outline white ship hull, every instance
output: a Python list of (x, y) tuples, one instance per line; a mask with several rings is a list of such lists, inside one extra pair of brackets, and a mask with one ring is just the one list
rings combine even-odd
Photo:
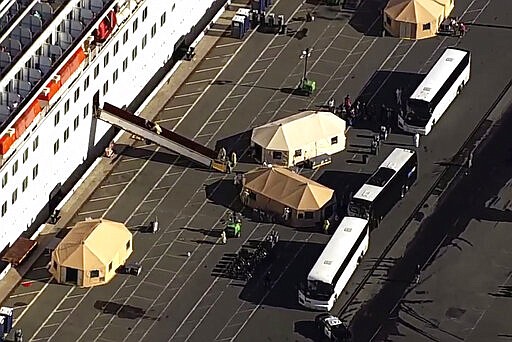
[[(111, 127), (106, 123), (93, 119), (93, 102), (96, 95), (100, 105), (105, 101), (121, 107), (130, 105), (147, 83), (172, 56), (175, 45), (198, 23), (215, 1), (211, 0), (175, 0), (171, 1), (153, 0), (137, 1), (136, 10), (122, 22), (123, 16), (119, 13), (117, 26), (98, 51), (89, 54), (86, 61), (76, 73), (80, 73), (74, 81), (65, 84), (65, 89), (60, 90), (60, 98), (45, 109), (46, 114), (35, 120), (27, 130), (27, 136), (23, 142), (18, 144), (15, 152), (4, 161), (0, 170), (0, 177), (8, 178), (0, 191), (0, 206), (2, 206), (2, 215), (0, 219), (0, 251), (11, 244), (35, 222), (36, 218), (48, 204), (51, 196), (60, 185), (64, 184), (75, 171), (81, 167), (88, 158), (95, 157), (90, 154)], [(123, 44), (123, 35), (128, 31), (128, 39)], [(90, 82), (86, 90), (84, 85), (88, 77)], [(13, 166), (17, 162), (17, 171), (13, 174)], [(134, 32), (134, 20), (138, 21)], [(24, 153), (28, 153), (28, 157), (24, 158)], [(55, 119), (58, 112), (59, 120)]]

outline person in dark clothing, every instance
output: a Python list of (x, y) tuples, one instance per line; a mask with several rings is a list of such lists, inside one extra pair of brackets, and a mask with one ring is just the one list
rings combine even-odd
[(270, 271), (266, 271), (268, 272), (265, 274), (264, 280), (264, 284), (265, 288), (270, 289), (272, 284), (271, 285), (272, 280), (271, 282), (271, 276)]

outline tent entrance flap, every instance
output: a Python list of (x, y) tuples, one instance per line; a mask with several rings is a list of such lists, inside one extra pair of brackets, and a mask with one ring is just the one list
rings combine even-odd
[[(106, 102), (103, 107), (96, 112), (96, 116), (100, 119), (124, 130), (148, 140), (171, 151), (179, 154), (207, 167), (211, 167), (214, 161), (221, 162), (217, 160), (218, 154), (213, 150), (192, 140), (160, 126), (155, 123), (132, 114)], [(219, 169), (217, 166), (215, 169)]]

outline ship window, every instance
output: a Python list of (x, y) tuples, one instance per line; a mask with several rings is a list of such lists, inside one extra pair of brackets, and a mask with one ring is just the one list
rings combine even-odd
[(69, 138), (69, 126), (64, 132), (64, 142), (66, 142)]
[(94, 79), (96, 79), (99, 74), (99, 65), (96, 65), (94, 69)]
[(136, 45), (132, 51), (132, 60), (134, 60), (137, 56), (137, 47)]
[(64, 114), (67, 114), (70, 108), (70, 106), (69, 99), (65, 102), (64, 109)]
[(79, 124), (79, 116), (77, 116), (74, 120), (74, 130), (76, 130), (78, 128)]
[(123, 60), (123, 72), (127, 69), (128, 63), (128, 58), (125, 58), (124, 62)]
[(164, 12), (161, 16), (161, 25), (162, 27), (165, 23), (166, 19), (166, 12)]
[(115, 41), (117, 42), (114, 44), (113, 50), (113, 54), (114, 56), (118, 53), (119, 47), (119, 41)]
[(16, 160), (13, 165), (12, 170), (12, 175), (15, 175), (17, 173), (18, 169), (18, 161)]
[(147, 14), (148, 10), (146, 6), (146, 9), (145, 7), (142, 13), (142, 21), (143, 21), (147, 18)]
[(3, 177), (2, 178), (2, 187), (3, 189), (6, 185), (8, 180), (8, 173), (5, 173)]
[(7, 201), (6, 201), (2, 204), (1, 213), (2, 217), (6, 214), (7, 208)]
[(74, 93), (74, 102), (76, 103), (79, 98), (80, 94), (80, 88), (77, 88)]
[(156, 24), (154, 24), (151, 29), (151, 38), (153, 38), (155, 36), (156, 32)]
[(123, 44), (127, 42), (129, 34), (128, 30), (126, 30), (123, 35)]
[(40, 137), (36, 136), (33, 142), (33, 151), (35, 151), (38, 147), (39, 138)]
[(137, 17), (133, 23), (133, 32), (135, 32), (137, 30), (138, 26), (138, 19)]
[(89, 84), (89, 76), (87, 76), (84, 81), (84, 91), (88, 88)]
[(117, 83), (116, 82), (118, 78), (118, 69), (116, 69), (113, 74), (113, 83)]
[(147, 36), (146, 33), (142, 39), (142, 43), (141, 46), (142, 44), (142, 49), (144, 49), (147, 43)]
[(59, 148), (59, 139), (57, 139), (56, 142), (55, 142), (53, 147), (54, 153), (55, 155), (58, 152)]
[(54, 117), (54, 126), (57, 126), (58, 122), (59, 124), (60, 118), (60, 111), (57, 111), (57, 112)]
[(103, 86), (103, 95), (106, 95), (108, 91), (108, 81), (106, 81)]
[(22, 191), (24, 192), (28, 187), (28, 177), (25, 177), (22, 183)]
[(89, 104), (85, 104), (87, 105), (84, 107), (83, 113), (83, 117), (86, 118), (88, 116), (89, 110)]
[(23, 163), (25, 163), (28, 159), (29, 151), (27, 147), (23, 153)]
[(12, 204), (14, 204), (17, 200), (17, 189), (15, 189), (12, 194)]
[(38, 164), (36, 164), (33, 168), (33, 179), (37, 179), (36, 178), (38, 175)]
[(109, 54), (108, 51), (104, 57), (104, 66), (105, 68), (108, 64), (109, 60)]

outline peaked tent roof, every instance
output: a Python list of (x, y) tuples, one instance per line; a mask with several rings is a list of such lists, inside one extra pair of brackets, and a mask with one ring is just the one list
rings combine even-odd
[(85, 270), (92, 269), (97, 269), (110, 263), (120, 247), (125, 248), (126, 242), (130, 239), (132, 234), (122, 223), (101, 219), (88, 220), (77, 223), (59, 244), (53, 253), (53, 259), (63, 266)]
[(250, 190), (263, 195), (271, 199), (284, 205), (297, 210), (314, 211), (321, 208), (333, 197), (334, 191), (312, 180), (297, 174), (285, 168), (277, 167), (268, 168), (266, 167), (261, 167), (244, 174), (244, 187)]
[(304, 111), (282, 119), (257, 127), (253, 131), (251, 140), (257, 144), (269, 150), (289, 151), (301, 148), (306, 144), (315, 142), (326, 137), (333, 137), (338, 135), (345, 130), (345, 121), (334, 114), (330, 112), (310, 111)]
[(386, 14), (396, 21), (414, 23), (426, 23), (435, 20), (439, 17), (439, 14), (444, 14), (444, 6), (440, 3), (433, 0), (390, 0), (384, 10)]

